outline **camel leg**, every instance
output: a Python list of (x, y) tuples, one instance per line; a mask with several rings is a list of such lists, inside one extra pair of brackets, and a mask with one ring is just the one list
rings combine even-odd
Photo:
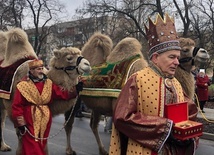
[(5, 125), (5, 121), (7, 114), (6, 109), (5, 111), (4, 105), (1, 103), (2, 99), (0, 102), (1, 117), (1, 134), (0, 132), (1, 136), (1, 146), (0, 150), (4, 152), (11, 151), (11, 147), (5, 143), (4, 139), (3, 130), (3, 129)]
[(103, 144), (100, 138), (98, 131), (98, 125), (100, 121), (100, 117), (101, 117), (100, 113), (95, 111), (92, 111), (90, 123), (90, 126), (92, 130), (98, 144), (99, 150), (99, 154), (102, 155), (108, 155), (108, 153), (105, 149)]
[[(65, 126), (66, 138), (67, 141), (66, 152), (67, 155), (76, 155), (76, 152), (72, 150), (71, 143), (71, 134), (73, 126), (74, 120), (74, 116), (75, 116), (73, 113), (72, 115), (68, 122)], [(70, 116), (71, 109), (70, 111), (69, 109), (69, 111), (65, 113), (65, 121), (67, 121), (69, 116)]]

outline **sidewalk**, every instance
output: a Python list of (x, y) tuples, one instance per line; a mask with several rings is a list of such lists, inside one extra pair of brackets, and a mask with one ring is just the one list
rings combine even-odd
[(214, 121), (214, 109), (204, 108), (205, 113), (201, 113), (199, 110), (197, 117), (200, 118), (204, 118), (204, 117), (208, 119), (209, 120), (210, 120)]
[[(197, 117), (200, 118), (206, 119), (210, 121), (213, 121), (214, 124), (214, 109), (206, 108), (204, 108), (205, 113), (201, 113), (199, 110)], [(214, 141), (214, 134), (203, 132), (203, 135), (200, 137), (203, 139), (210, 140)]]

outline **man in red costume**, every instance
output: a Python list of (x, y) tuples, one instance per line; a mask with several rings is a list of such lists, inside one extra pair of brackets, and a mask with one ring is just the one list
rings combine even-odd
[[(150, 62), (148, 67), (144, 68), (131, 76), (123, 87), (119, 96), (114, 110), (113, 117), (114, 125), (112, 131), (109, 154), (114, 155), (134, 155), (132, 154), (141, 155), (193, 155), (195, 148), (193, 139), (183, 141), (175, 139), (172, 135), (172, 127), (174, 123), (173, 121), (165, 117), (164, 109), (166, 104), (183, 102), (187, 101), (180, 84), (174, 77), (175, 71), (179, 64), (180, 50), (181, 50), (173, 21), (167, 14), (164, 20), (158, 15), (155, 23), (149, 19), (149, 28), (146, 27), (146, 31), (149, 43), (150, 50), (149, 51), (149, 56)], [(196, 105), (192, 102), (188, 102), (189, 108), (189, 119), (193, 119), (197, 114), (197, 110)]]
[(48, 105), (51, 104), (54, 99), (61, 99), (68, 100), (76, 97), (78, 93), (77, 92), (82, 89), (78, 87), (70, 91), (64, 91), (58, 86), (54, 84), (51, 80), (47, 78), (43, 72), (43, 61), (35, 59), (35, 60), (29, 62), (29, 75), (17, 84), (17, 89), (16, 89), (12, 106), (12, 114), (14, 121), (15, 127), (19, 127), (18, 128), (22, 137), (22, 155), (45, 155), (46, 153), (47, 138), (49, 134), (52, 121), (52, 116)]

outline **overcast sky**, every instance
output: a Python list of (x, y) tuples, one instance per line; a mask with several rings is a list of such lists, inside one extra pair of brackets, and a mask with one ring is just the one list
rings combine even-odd
[(63, 3), (65, 6), (67, 10), (71, 16), (68, 18), (71, 18), (75, 13), (75, 9), (76, 9), (83, 6), (83, 2), (86, 0), (59, 0), (59, 2)]
[[(62, 22), (70, 21), (74, 20), (73, 16), (75, 15), (75, 9), (79, 8), (83, 6), (83, 3), (87, 0), (59, 0), (60, 3), (65, 5), (66, 9), (68, 13), (66, 14), (58, 15)], [(30, 28), (34, 27), (32, 20), (31, 13), (29, 14), (26, 12), (24, 12), (25, 16), (25, 18), (22, 24), (23, 26), (23, 28)], [(44, 23), (41, 18), (40, 23), (42, 24)], [(54, 23), (50, 22), (49, 22), (48, 26), (49, 25)]]

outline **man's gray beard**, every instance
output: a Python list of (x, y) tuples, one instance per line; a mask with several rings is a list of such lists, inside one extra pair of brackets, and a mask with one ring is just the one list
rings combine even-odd
[(42, 75), (41, 73), (39, 76), (38, 74), (38, 79), (43, 79), (44, 77), (43, 73)]

